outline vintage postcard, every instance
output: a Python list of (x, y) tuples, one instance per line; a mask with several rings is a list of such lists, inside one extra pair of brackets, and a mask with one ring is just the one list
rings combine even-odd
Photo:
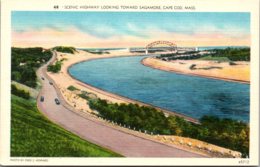
[(181, 165), (231, 165), (246, 166), (259, 164), (259, 17), (259, 0), (248, 1), (235, 0), (214, 2), (209, 0), (202, 2), (198, 0), (150, 1), (124, 0), (103, 1), (41, 1), (1, 1), (1, 146), (1, 165)]

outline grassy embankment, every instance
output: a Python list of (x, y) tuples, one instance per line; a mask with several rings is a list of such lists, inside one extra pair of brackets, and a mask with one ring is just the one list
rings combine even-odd
[(53, 123), (46, 118), (37, 110), (35, 101), (31, 101), (12, 95), (11, 108), (12, 109), (11, 116), (11, 156), (38, 157), (117, 157), (121, 155), (100, 147), (96, 145), (86, 141)]
[[(12, 86), (12, 94), (11, 105), (11, 156), (22, 157), (115, 157), (122, 156), (109, 150), (108, 150), (86, 141), (53, 123), (40, 113), (36, 107), (35, 96), (31, 96), (32, 89), (37, 87), (36, 69), (51, 58), (51, 54), (50, 50), (44, 50), (41, 48), (12, 48), (12, 80), (15, 80)], [(28, 85), (23, 87), (22, 84)]]

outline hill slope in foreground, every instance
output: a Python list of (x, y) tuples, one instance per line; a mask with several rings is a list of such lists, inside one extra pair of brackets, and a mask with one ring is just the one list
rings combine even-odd
[(117, 157), (121, 155), (100, 147), (94, 144), (88, 142), (56, 125), (43, 116), (38, 110), (35, 103), (31, 101), (12, 95), (11, 118), (11, 156), (46, 157)]

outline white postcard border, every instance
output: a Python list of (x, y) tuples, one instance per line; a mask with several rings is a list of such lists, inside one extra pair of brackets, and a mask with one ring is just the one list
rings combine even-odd
[[(242, 0), (220, 0), (216, 1), (206, 0), (202, 1), (198, 0), (174, 0), (176, 1), (166, 0), (161, 1), (155, 0), (144, 1), (132, 0), (124, 0), (100, 1), (94, 0), (60, 1), (47, 0), (43, 1), (28, 0), (26, 1), (14, 0), (1, 1), (1, 116), (0, 146), (1, 164), (6, 165), (234, 165), (245, 166), (259, 164), (259, 89), (259, 11), (259, 1), (255, 0), (246, 1)], [(87, 5), (85, 4), (102, 5), (169, 5), (192, 5), (196, 7), (196, 10), (192, 11), (182, 11), (148, 10), (140, 10), (146, 12), (158, 11), (163, 12), (251, 12), (251, 79), (250, 98), (250, 157), (246, 159), (214, 158), (131, 158), (44, 158), (18, 157), (20, 158), (10, 157), (10, 106), (10, 83), (11, 43), (11, 11), (93, 11), (97, 11), (97, 10), (85, 10), (73, 9), (69, 10), (65, 9), (61, 9), (57, 10), (53, 9), (53, 5)], [(98, 10), (99, 11), (141, 11), (139, 10), (107, 10)]]

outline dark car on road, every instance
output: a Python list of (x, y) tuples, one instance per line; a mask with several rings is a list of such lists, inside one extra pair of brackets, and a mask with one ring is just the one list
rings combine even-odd
[(42, 80), (44, 80), (44, 77), (41, 77)]
[(42, 95), (40, 98), (41, 103), (42, 102), (44, 101), (44, 97)]
[(53, 83), (51, 82), (48, 83), (51, 85), (53, 85)]
[(55, 97), (55, 102), (58, 106), (60, 103), (60, 101), (56, 98)]

